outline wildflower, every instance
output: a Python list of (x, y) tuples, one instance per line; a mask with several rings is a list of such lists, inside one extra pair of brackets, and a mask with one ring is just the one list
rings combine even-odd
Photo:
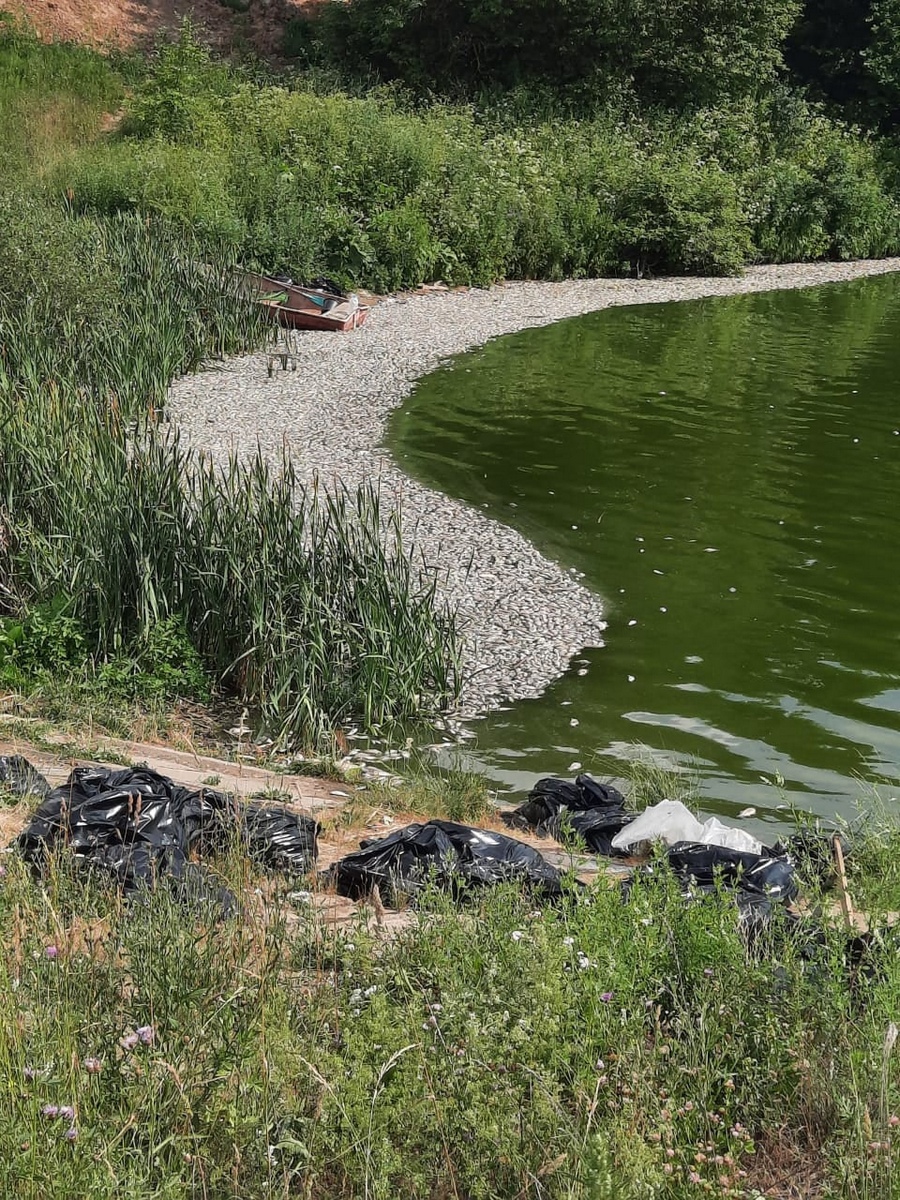
[(25, 1079), (29, 1081), (33, 1081), (37, 1078), (39, 1073), (36, 1068), (26, 1066), (23, 1071)]
[(513, 930), (510, 935), (511, 939), (515, 942), (522, 940), (525, 935), (523, 931), (519, 930)]
[(73, 1107), (66, 1105), (59, 1107), (58, 1113), (59, 1117), (69, 1121), (74, 1120), (75, 1113)]
[(122, 1037), (120, 1044), (125, 1051), (131, 1051), (138, 1045), (139, 1039), (137, 1033), (132, 1033)]
[(598, 1058), (594, 1068), (598, 1071), (604, 1071), (606, 1064), (602, 1058)]
[(694, 1105), (692, 1101), (687, 1101), (684, 1106), (685, 1112), (692, 1112), (694, 1108)]
[(605, 1086), (608, 1082), (608, 1076), (604, 1074), (598, 1078), (598, 1086)]
[(707, 977), (711, 977), (714, 975), (714, 971), (710, 968), (704, 968), (703, 974)]
[(53, 944), (46, 946), (44, 950), (45, 957), (50, 960), (55, 960), (58, 956), (59, 952), (57, 946)]
[(900, 1118), (896, 1115), (892, 1114), (889, 1118), (888, 1124), (892, 1128), (896, 1128), (900, 1123)]
[(584, 953), (579, 951), (577, 963), (580, 970), (587, 970), (592, 964), (590, 959)]
[(77, 1140), (78, 1134), (77, 1129), (73, 1126), (65, 1131), (64, 1137), (69, 1143), (73, 1143)]
[(699, 1184), (701, 1181), (701, 1176), (695, 1171), (691, 1171), (689, 1174), (689, 1181), (693, 1184)]
[(153, 1027), (150, 1025), (139, 1027), (136, 1031), (137, 1038), (141, 1044), (149, 1046), (153, 1043), (155, 1035)]
[(44, 1117), (50, 1119), (54, 1119), (58, 1116), (59, 1112), (58, 1106), (49, 1104), (42, 1107), (41, 1112)]
[(663, 1166), (663, 1170), (666, 1175), (671, 1175), (673, 1172), (673, 1167), (671, 1163), (665, 1163)]
[(609, 1003), (613, 1000), (614, 994), (613, 992), (605, 992), (600, 995), (600, 1000), (604, 1003)]
[(574, 937), (568, 936), (562, 939), (562, 944), (568, 947), (574, 946)]
[(102, 1069), (102, 1064), (101, 1060), (95, 1057), (89, 1057), (84, 1059), (82, 1064), (85, 1071), (90, 1074), (98, 1074)]

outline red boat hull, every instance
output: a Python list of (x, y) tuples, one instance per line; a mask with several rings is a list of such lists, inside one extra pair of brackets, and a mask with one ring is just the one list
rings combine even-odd
[(241, 275), (240, 284), (242, 291), (267, 310), (269, 316), (286, 327), (305, 330), (325, 330), (347, 332), (363, 326), (370, 309), (343, 296), (282, 283), (272, 278), (248, 272)]
[(346, 332), (354, 330), (364, 324), (370, 309), (364, 306), (358, 307), (347, 315), (334, 317), (331, 313), (313, 312), (267, 301), (260, 301), (274, 319), (284, 326), (297, 329), (318, 330), (328, 330)]

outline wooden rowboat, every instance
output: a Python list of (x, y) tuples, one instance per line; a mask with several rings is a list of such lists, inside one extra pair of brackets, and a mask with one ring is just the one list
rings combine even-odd
[(273, 278), (252, 273), (243, 273), (240, 277), (240, 289), (267, 309), (270, 316), (285, 326), (296, 329), (350, 331), (359, 327), (365, 322), (369, 312), (368, 306), (360, 306), (356, 298), (316, 289), (309, 289), (279, 281)]

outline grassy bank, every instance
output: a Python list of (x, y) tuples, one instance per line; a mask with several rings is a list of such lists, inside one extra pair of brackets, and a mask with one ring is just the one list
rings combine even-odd
[[(239, 854), (221, 859), (217, 869), (246, 905), (238, 919), (217, 924), (202, 912), (187, 913), (160, 893), (138, 909), (126, 907), (59, 861), (41, 888), (9, 857), (0, 883), (0, 1093), (6, 1118), (0, 1129), (0, 1176), (6, 1196), (411, 1197), (694, 1197), (889, 1197), (900, 1184), (897, 1135), (900, 1094), (892, 1040), (900, 977), (893, 948), (877, 948), (862, 969), (847, 962), (846, 937), (834, 923), (814, 945), (777, 921), (748, 948), (726, 895), (686, 906), (665, 872), (636, 886), (627, 903), (604, 881), (543, 909), (511, 887), (485, 893), (460, 909), (434, 894), (406, 927), (387, 936), (371, 914), (338, 929), (295, 892), (297, 881), (255, 878)], [(900, 904), (897, 826), (879, 824), (857, 838), (849, 886), (876, 923)]]
[[(315, 745), (342, 718), (356, 715), (368, 725), (414, 716), (453, 697), (456, 645), (453, 621), (435, 603), (433, 588), (405, 558), (396, 521), (382, 527), (377, 492), (365, 487), (351, 494), (307, 492), (296, 480), (289, 459), (270, 466), (260, 455), (215, 466), (193, 455), (153, 413), (173, 375), (204, 355), (250, 344), (262, 335), (255, 312), (229, 296), (221, 275), (196, 270), (189, 241), (136, 220), (83, 226), (97, 267), (70, 280), (88, 288), (86, 317), (63, 311), (54, 329), (54, 280), (0, 302), (0, 427), (0, 509), (5, 553), (0, 572), (0, 592), (7, 617), (0, 625), (0, 671), (6, 684), (26, 689), (47, 673), (80, 676), (85, 687), (199, 698), (217, 685), (249, 705), (270, 735)], [(113, 307), (101, 273), (104, 261), (123, 302)]]

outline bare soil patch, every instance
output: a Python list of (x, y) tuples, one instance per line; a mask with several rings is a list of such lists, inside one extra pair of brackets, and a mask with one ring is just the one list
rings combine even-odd
[(205, 41), (221, 52), (249, 49), (266, 58), (279, 58), (284, 24), (290, 19), (315, 6), (320, 0), (252, 0), (246, 12), (235, 11), (218, 0), (193, 0), (189, 4), (176, 0), (16, 0), (3, 0), (0, 7), (27, 18), (42, 39), (74, 41), (100, 48), (127, 49), (144, 46), (160, 35), (177, 27), (186, 16), (192, 20)]

